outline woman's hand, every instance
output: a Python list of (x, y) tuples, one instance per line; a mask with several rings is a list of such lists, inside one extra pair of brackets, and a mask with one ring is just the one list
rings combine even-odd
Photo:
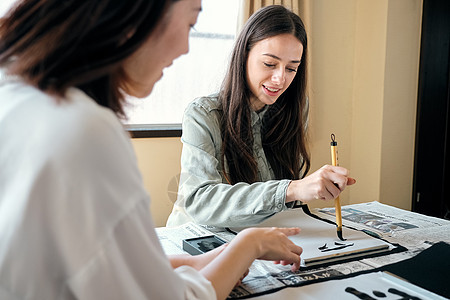
[(326, 165), (303, 179), (293, 181), (289, 184), (286, 195), (286, 203), (292, 201), (299, 200), (303, 202), (307, 202), (318, 199), (325, 200), (331, 200), (337, 198), (342, 191), (349, 185), (354, 185), (357, 181), (349, 176), (349, 171), (343, 167)]
[(298, 234), (301, 230), (298, 228), (249, 228), (242, 231), (208, 264), (200, 271), (212, 284), (216, 291), (217, 299), (225, 299), (232, 288), (238, 284), (246, 274), (249, 267), (255, 259), (272, 260), (279, 263), (288, 264), (293, 264), (292, 269), (294, 271), (299, 269), (300, 265), (300, 255), (303, 249), (288, 239), (288, 236)]
[(300, 256), (303, 250), (300, 246), (298, 246), (288, 239), (288, 236), (295, 235), (300, 232), (300, 228), (279, 228), (274, 227), (270, 228), (248, 228), (239, 233), (232, 242), (239, 242), (243, 240), (243, 242), (248, 244), (248, 249), (253, 249), (256, 251), (254, 256), (256, 259), (269, 260), (285, 265), (292, 264), (292, 270), (295, 271), (299, 269), (300, 265)]

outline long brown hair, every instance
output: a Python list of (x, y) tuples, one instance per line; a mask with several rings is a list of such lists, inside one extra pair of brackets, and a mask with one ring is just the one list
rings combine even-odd
[(265, 154), (274, 172), (276, 179), (297, 179), (306, 175), (310, 167), (310, 157), (306, 145), (306, 124), (308, 112), (308, 107), (306, 95), (307, 47), (307, 37), (303, 22), (297, 15), (284, 7), (279, 5), (272, 5), (260, 9), (250, 17), (237, 39), (232, 52), (230, 65), (219, 95), (223, 112), (221, 123), (222, 143), (222, 166), (224, 174), (229, 183), (245, 182), (252, 183), (258, 180), (257, 163), (253, 155), (253, 137), (251, 123), (250, 91), (246, 79), (246, 64), (249, 52), (256, 43), (267, 38), (281, 34), (288, 33), (293, 35), (303, 44), (303, 59), (291, 84), (275, 103), (269, 107), (264, 115), (262, 123), (262, 143)]
[(168, 0), (142, 0), (124, 1), (100, 0), (21, 0), (0, 21), (0, 67), (6, 67), (9, 75), (18, 75), (31, 84), (46, 92), (62, 96), (68, 87), (78, 87), (90, 96), (100, 105), (111, 108), (118, 116), (124, 116), (123, 110), (124, 96), (121, 91), (127, 78), (120, 64), (144, 43), (172, 1)]

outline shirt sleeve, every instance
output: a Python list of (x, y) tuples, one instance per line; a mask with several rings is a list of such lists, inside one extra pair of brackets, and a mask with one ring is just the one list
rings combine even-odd
[(222, 227), (247, 226), (259, 223), (275, 213), (287, 209), (285, 204), (286, 190), (291, 180), (272, 180), (250, 184), (242, 182), (232, 185), (226, 183), (223, 176), (220, 160), (221, 142), (219, 119), (217, 111), (211, 111), (200, 105), (193, 103), (186, 109), (183, 121), (183, 134), (182, 138), (183, 146), (181, 161), (182, 171), (180, 178), (179, 192), (175, 210), (179, 208), (184, 209), (190, 218), (201, 224)]

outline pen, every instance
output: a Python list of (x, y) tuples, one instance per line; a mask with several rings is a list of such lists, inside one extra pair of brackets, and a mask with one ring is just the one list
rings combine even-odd
[[(337, 235), (340, 240), (344, 241), (345, 239), (343, 238), (342, 231), (342, 221), (341, 208), (339, 196), (335, 199), (335, 210), (337, 229)], [(338, 154), (337, 149), (337, 143), (335, 140), (335, 135), (331, 133), (331, 151), (332, 163), (333, 167), (338, 165), (338, 161), (337, 154)]]

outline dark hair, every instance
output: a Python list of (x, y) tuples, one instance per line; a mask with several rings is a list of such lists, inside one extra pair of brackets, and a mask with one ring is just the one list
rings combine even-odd
[[(310, 158), (306, 145), (306, 124), (308, 112), (308, 107), (306, 95), (307, 47), (307, 38), (305, 28), (299, 16), (282, 6), (278, 5), (273, 5), (259, 9), (250, 17), (237, 39), (232, 53), (230, 65), (219, 95), (223, 112), (221, 123), (222, 143), (222, 166), (224, 174), (230, 184), (241, 182), (253, 183), (258, 180), (257, 164), (253, 154), (253, 139), (251, 123), (250, 90), (247, 84), (246, 75), (246, 64), (249, 52), (256, 43), (267, 38), (286, 33), (294, 35), (301, 43), (303, 47), (303, 57), (293, 80), (288, 88), (264, 114), (262, 126), (262, 142), (265, 154), (274, 172), (276, 179), (299, 179), (301, 171), (304, 178), (310, 167)], [(228, 168), (228, 175), (225, 166), (225, 161)]]
[(124, 116), (123, 110), (124, 96), (121, 91), (127, 79), (122, 68), (122, 62), (143, 44), (165, 12), (171, 0), (143, 0), (125, 1), (103, 0), (24, 0), (18, 2), (0, 21), (0, 67), (7, 67), (8, 75), (18, 75), (31, 84), (46, 92), (62, 96), (69, 87), (78, 87), (90, 96), (100, 105), (111, 108), (118, 116)]

